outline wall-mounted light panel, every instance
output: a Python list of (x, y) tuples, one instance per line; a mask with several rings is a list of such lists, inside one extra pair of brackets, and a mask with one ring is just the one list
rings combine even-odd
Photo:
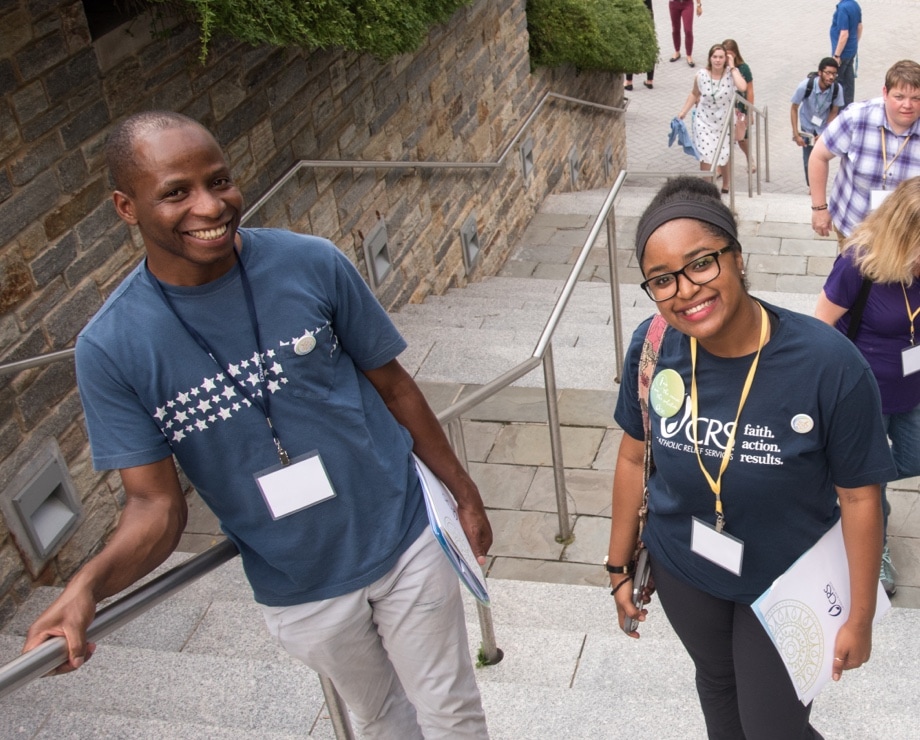
[(380, 217), (363, 241), (364, 252), (369, 274), (373, 287), (379, 287), (392, 268), (388, 247), (388, 235), (384, 219)]
[(465, 221), (460, 231), (463, 258), (466, 274), (470, 274), (477, 264), (480, 252), (480, 244), (476, 216), (474, 211)]

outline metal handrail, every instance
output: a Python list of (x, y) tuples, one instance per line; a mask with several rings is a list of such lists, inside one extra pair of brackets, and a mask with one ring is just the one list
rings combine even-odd
[[(495, 161), (486, 162), (462, 162), (394, 160), (299, 160), (284, 173), (282, 177), (245, 210), (241, 218), (241, 224), (246, 222), (273, 196), (302, 169), (308, 168), (405, 169), (476, 169), (493, 170), (499, 168), (542, 109), (551, 100), (559, 100), (597, 109), (620, 113), (626, 112), (626, 107), (615, 107), (546, 91)], [(74, 348), (35, 356), (24, 360), (0, 364), (0, 376), (17, 373), (30, 368), (73, 357)]]
[(559, 100), (610, 112), (625, 113), (627, 107), (616, 107), (550, 92), (546, 92), (499, 155), (496, 160), (487, 162), (463, 162), (392, 160), (300, 160), (289, 168), (282, 177), (254, 202), (242, 219), (243, 223), (302, 169), (309, 168), (401, 169), (468, 169), (491, 170), (500, 168), (509, 154), (542, 109), (551, 100)]
[[(202, 576), (232, 559), (239, 553), (233, 541), (225, 540), (164, 573), (122, 598), (99, 610), (95, 618), (87, 629), (86, 638), (88, 642), (93, 642), (107, 635), (153, 607)], [(68, 655), (66, 640), (62, 637), (54, 637), (12, 661), (0, 669), (0, 699), (23, 685), (41, 676), (65, 662)]]
[[(625, 178), (625, 172), (621, 172), (608, 197), (544, 330), (531, 358), (497, 379), (505, 387), (543, 362), (544, 368), (558, 504), (565, 522), (560, 538), (566, 542), (571, 538), (566, 511), (564, 475), (552, 353), (551, 339), (587, 258), (587, 251), (594, 243)], [(93, 641), (105, 636), (167, 598), (196, 579), (236, 556), (239, 552), (231, 541), (225, 540), (139, 588), (127, 596), (100, 610), (87, 630), (87, 641)], [(242, 215), (243, 223), (303, 167), (414, 169), (498, 169), (547, 101), (556, 99), (614, 112), (625, 112), (625, 108), (618, 108), (548, 92), (543, 96), (495, 161), (486, 163), (401, 161), (387, 162), (351, 160), (301, 160), (293, 166)], [(63, 663), (67, 657), (66, 641), (59, 637), (48, 640), (0, 669), (0, 698)], [(329, 679), (320, 675), (321, 684), (337, 737), (343, 740), (353, 737), (345, 705)], [(477, 601), (482, 638), (480, 654), (483, 664), (493, 664), (502, 660), (502, 651), (497, 647), (490, 611)], [(608, 249), (610, 253), (611, 289), (614, 300), (617, 378), (622, 365), (620, 329), (616, 320), (618, 305), (618, 280), (616, 276), (615, 236), (612, 217), (608, 223)], [(71, 348), (10, 363), (0, 364), (0, 377), (72, 357), (75, 349)], [(464, 465), (468, 466), (459, 418), (449, 420), (443, 411), (438, 418), (448, 429), (452, 445)]]

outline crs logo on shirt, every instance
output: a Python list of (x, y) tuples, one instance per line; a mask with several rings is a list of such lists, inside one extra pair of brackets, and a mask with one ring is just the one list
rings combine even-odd
[(673, 417), (660, 419), (660, 434), (665, 439), (673, 439), (682, 435), (691, 445), (695, 443), (701, 447), (717, 448), (724, 451), (727, 447), (728, 440), (735, 425), (734, 421), (724, 422), (718, 419), (699, 417), (693, 423), (691, 400), (689, 396), (685, 400), (684, 408), (681, 414)]

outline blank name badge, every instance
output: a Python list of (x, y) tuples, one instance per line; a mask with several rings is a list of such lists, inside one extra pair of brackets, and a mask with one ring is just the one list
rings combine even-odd
[(283, 466), (279, 464), (258, 472), (254, 476), (273, 519), (277, 520), (331, 498), (336, 495), (318, 451), (313, 451), (293, 459), (289, 465)]
[(902, 364), (902, 373), (905, 377), (914, 373), (920, 371), (920, 345), (905, 348), (902, 352), (901, 356)]
[(712, 525), (693, 516), (691, 539), (691, 550), (695, 553), (740, 577), (741, 572), (744, 546), (742, 541), (724, 532), (717, 532)]

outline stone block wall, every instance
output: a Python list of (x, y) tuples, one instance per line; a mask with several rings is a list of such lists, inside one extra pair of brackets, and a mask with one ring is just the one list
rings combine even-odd
[[(197, 28), (178, 22), (166, 36), (151, 34), (144, 18), (93, 42), (79, 0), (0, 0), (0, 363), (71, 347), (79, 330), (142, 255), (140, 238), (116, 218), (101, 150), (111, 124), (132, 111), (165, 107), (186, 113), (213, 130), (226, 151), (247, 201), (252, 203), (300, 159), (395, 160), (494, 162), (547, 90), (612, 106), (622, 102), (621, 82), (613, 75), (530, 69), (524, 0), (479, 0), (436, 29), (419, 52), (387, 62), (354, 53), (249, 47), (226, 39), (215, 42), (205, 63), (198, 63)], [(328, 236), (367, 274), (361, 242), (381, 215), (387, 222), (393, 269), (376, 293), (388, 309), (496, 272), (547, 192), (570, 189), (566, 155), (575, 144), (582, 162), (578, 188), (605, 186), (601, 155), (609, 143), (614, 146), (614, 173), (625, 164), (625, 131), (622, 116), (558, 101), (549, 103), (531, 125), (536, 170), (525, 182), (516, 146), (499, 169), (483, 170), (302, 169), (249, 222)], [(37, 584), (60, 583), (104, 544), (124, 499), (117, 473), (92, 471), (71, 360), (0, 377), (0, 493), (48, 437), (58, 440), (87, 513), (82, 527), (36, 580), (27, 572), (6, 523), (0, 520), (0, 625)], [(458, 229), (475, 211), (482, 250), (474, 272), (465, 275)]]

